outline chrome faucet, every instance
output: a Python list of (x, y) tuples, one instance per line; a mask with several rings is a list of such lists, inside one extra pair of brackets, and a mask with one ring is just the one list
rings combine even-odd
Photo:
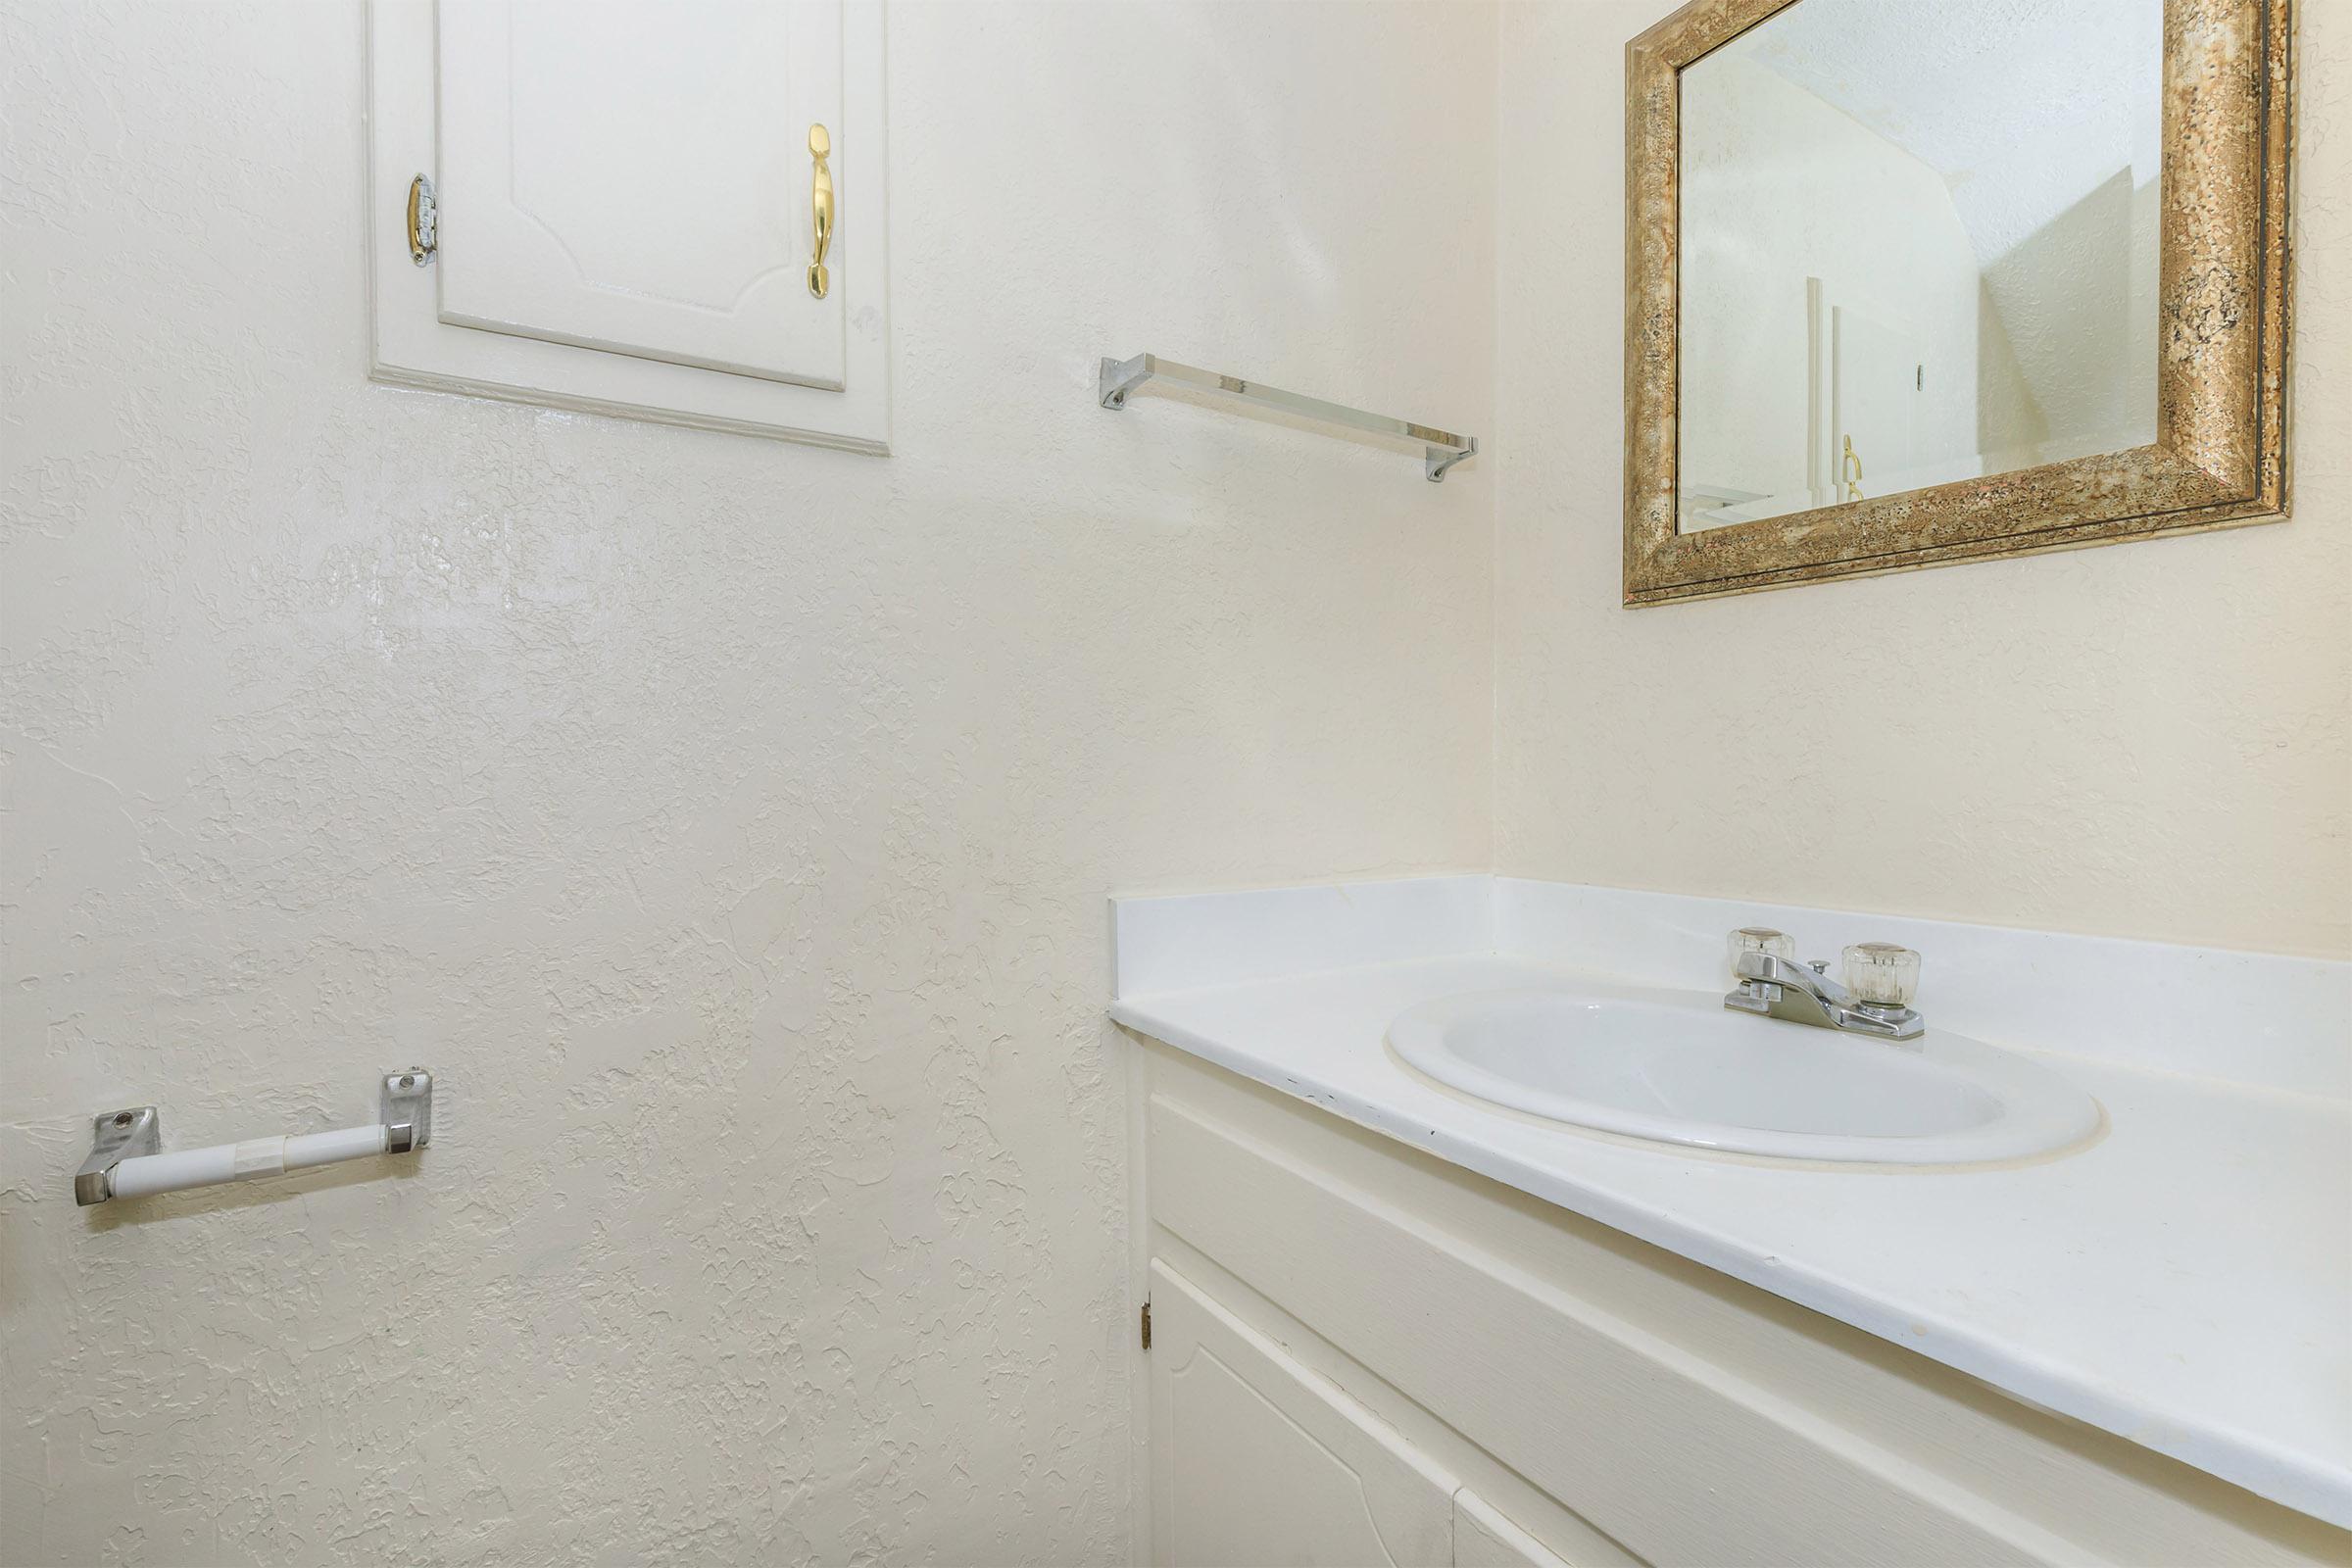
[(1896, 1041), (1913, 1040), (1925, 1031), (1924, 1017), (1908, 1005), (1916, 993), (1920, 964), (1919, 954), (1892, 944), (1872, 942), (1847, 947), (1843, 954), (1844, 984), (1827, 975), (1828, 960), (1796, 961), (1793, 940), (1784, 933), (1764, 928), (1744, 928), (1730, 935), (1729, 947), (1736, 986), (1723, 1000), (1726, 1007), (1795, 1022)]

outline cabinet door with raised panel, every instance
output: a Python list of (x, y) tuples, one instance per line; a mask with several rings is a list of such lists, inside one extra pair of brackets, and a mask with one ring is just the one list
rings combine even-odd
[[(841, 292), (817, 296), (809, 284), (817, 189), (840, 182), (830, 164), (830, 139), (842, 129), (842, 0), (695, 0), (687, 5), (610, 0), (582, 7), (524, 0), (441, 0), (436, 9), (440, 319), (449, 323), (835, 389), (844, 383)], [(829, 152), (822, 174), (810, 146), (812, 129)], [(833, 189), (836, 204), (857, 193)]]
[(1369, 1566), (1450, 1563), (1453, 1480), (1362, 1406), (1211, 1300), (1158, 1260), (1152, 1264), (1152, 1461), (1153, 1562), (1164, 1565), (1284, 1564), (1296, 1568), (1365, 1568)]
[(370, 0), (369, 19), (370, 375), (385, 382), (887, 453), (890, 369), (886, 192), (885, 5), (875, 0)]
[[(1571, 1568), (1570, 1564), (1468, 1488), (1462, 1488), (1453, 1497), (1453, 1568)], [(1580, 1562), (1633, 1563), (1637, 1560), (1612, 1549), (1605, 1557), (1580, 1558)]]

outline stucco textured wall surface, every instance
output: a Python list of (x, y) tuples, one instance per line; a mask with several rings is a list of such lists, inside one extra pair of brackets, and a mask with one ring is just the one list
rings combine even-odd
[[(1484, 7), (893, 5), (890, 21), (897, 457), (886, 460), (369, 386), (364, 379), (363, 16), (357, 4), (11, 4), (0, 26), (6, 121), (5, 686), (8, 906), (0, 1177), (0, 1557), (10, 1562), (1114, 1561), (1126, 1554), (1124, 1133), (1102, 897), (1111, 890), (1486, 867), (1491, 858), (1492, 488), (1480, 463), (1432, 487), (1406, 455), (1148, 396), (1117, 417), (1094, 407), (1096, 358), (1147, 349), (1482, 432), (1492, 417), (1494, 13)], [(157, 1101), (169, 1148), (362, 1119), (378, 1067), (415, 1061), (442, 1075), (437, 1142), (403, 1175), (374, 1163), (81, 1213), (68, 1194), (94, 1110)]]
[(2301, 12), (2293, 520), (2280, 524), (1632, 611), (1620, 609), (1623, 43), (1674, 8), (1671, 0), (1536, 0), (1502, 7), (1496, 484), (1497, 868), (1515, 875), (2324, 956), (2352, 956), (2352, 6), (2308, 5)]

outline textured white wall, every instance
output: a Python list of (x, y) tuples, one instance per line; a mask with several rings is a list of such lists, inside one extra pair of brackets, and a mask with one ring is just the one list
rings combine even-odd
[(1503, 8), (1496, 485), (1496, 832), (1498, 868), (1515, 875), (2337, 956), (2352, 954), (2352, 6), (2301, 7), (2294, 519), (2280, 524), (1635, 611), (1621, 610), (1622, 44), (1674, 7), (1671, 0), (1533, 0)]
[[(1117, 417), (1093, 405), (1096, 357), (1150, 349), (1483, 433), (1491, 423), (1494, 15), (1483, 7), (894, 5), (890, 36), (898, 457), (884, 460), (385, 389), (363, 380), (362, 16), (357, 4), (11, 4), (0, 26), (6, 108), (5, 507), (6, 1009), (0, 1147), (0, 1558), (13, 1561), (1117, 1561), (1126, 1549), (1124, 1154), (1102, 897), (1113, 889), (1484, 867), (1490, 860), (1491, 487), (1482, 463), (1430, 487), (1417, 458), (1151, 397)], [(84, 1214), (67, 1193), (94, 1110), (153, 1099), (172, 1146), (331, 1123), (367, 1109), (374, 1070), (413, 1059), (443, 1075), (440, 1137), (408, 1176), (366, 1166)]]

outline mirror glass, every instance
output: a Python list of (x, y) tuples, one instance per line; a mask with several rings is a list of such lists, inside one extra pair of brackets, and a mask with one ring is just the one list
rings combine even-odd
[(2155, 441), (2163, 0), (1800, 0), (1681, 71), (1678, 529), (1690, 532), (2144, 445)]

